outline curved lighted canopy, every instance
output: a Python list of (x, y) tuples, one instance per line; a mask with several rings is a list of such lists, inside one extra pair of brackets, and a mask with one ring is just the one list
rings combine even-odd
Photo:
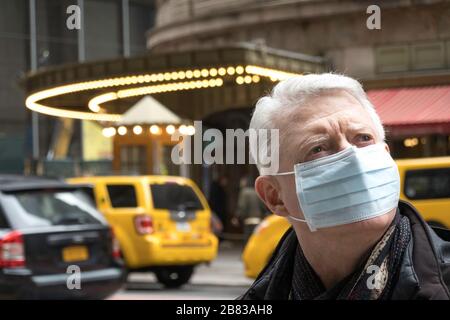
[(28, 109), (47, 115), (79, 119), (115, 122), (121, 120), (121, 113), (115, 112), (112, 103), (124, 99), (146, 95), (220, 87), (226, 83), (235, 85), (256, 84), (263, 80), (274, 82), (307, 72), (322, 70), (322, 61), (318, 57), (296, 56), (291, 53), (287, 56), (276, 50), (263, 52), (246, 48), (230, 48), (170, 54), (150, 55), (142, 57), (87, 63), (56, 68), (29, 75), (26, 80), (27, 89), (30, 93), (26, 99), (25, 104)]

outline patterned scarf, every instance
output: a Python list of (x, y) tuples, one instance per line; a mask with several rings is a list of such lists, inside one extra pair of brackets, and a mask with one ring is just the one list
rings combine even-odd
[(397, 280), (399, 270), (403, 255), (411, 238), (411, 232), (409, 220), (406, 216), (401, 216), (397, 209), (397, 213), (391, 225), (374, 248), (363, 266), (362, 265), (352, 274), (341, 281), (331, 289), (326, 290), (323, 284), (318, 276), (307, 261), (300, 246), (297, 247), (296, 254), (294, 261), (294, 268), (292, 282), (292, 286), (289, 298), (295, 300), (386, 300), (390, 298), (391, 291)]

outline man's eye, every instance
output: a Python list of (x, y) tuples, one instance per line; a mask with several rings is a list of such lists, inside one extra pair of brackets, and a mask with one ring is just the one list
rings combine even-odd
[(357, 139), (362, 142), (369, 142), (373, 140), (372, 136), (368, 134), (362, 134), (358, 135)]
[(314, 147), (311, 151), (311, 153), (315, 154), (320, 152), (324, 150), (323, 149), (321, 146), (316, 146), (318, 147)]

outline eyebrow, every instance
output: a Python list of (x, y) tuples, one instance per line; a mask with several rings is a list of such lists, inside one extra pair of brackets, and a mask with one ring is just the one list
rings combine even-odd
[(354, 131), (365, 130), (369, 130), (374, 132), (374, 128), (371, 126), (367, 124), (360, 124), (348, 123), (347, 126), (349, 130)]
[[(312, 144), (319, 142), (327, 141), (329, 138), (328, 129), (324, 126), (319, 124), (310, 125), (310, 135), (303, 139), (299, 139), (300, 141), (295, 146), (301, 151)], [(355, 123), (350, 121), (346, 121), (346, 125), (348, 129), (353, 132), (356, 131), (364, 130), (376, 135), (376, 130), (368, 124), (364, 123)], [(304, 151), (306, 152), (309, 150)]]
[(329, 140), (329, 134), (328, 134), (324, 132), (324, 133), (312, 135), (308, 137), (305, 139), (298, 141), (300, 142), (295, 145), (301, 151), (305, 153), (306, 153), (310, 150), (307, 150), (310, 146), (320, 142), (325, 142)]

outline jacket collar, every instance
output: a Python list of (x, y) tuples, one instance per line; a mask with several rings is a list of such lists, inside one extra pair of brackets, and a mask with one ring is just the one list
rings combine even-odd
[(443, 278), (440, 265), (440, 248), (446, 243), (436, 235), (432, 229), (423, 219), (414, 207), (406, 201), (399, 201), (399, 207), (401, 214), (409, 218), (412, 232), (412, 240), (409, 245), (401, 266), (398, 281), (393, 293), (392, 299), (410, 299), (414, 298), (418, 299), (423, 298), (430, 299), (434, 297), (446, 298), (450, 298), (450, 294)]

